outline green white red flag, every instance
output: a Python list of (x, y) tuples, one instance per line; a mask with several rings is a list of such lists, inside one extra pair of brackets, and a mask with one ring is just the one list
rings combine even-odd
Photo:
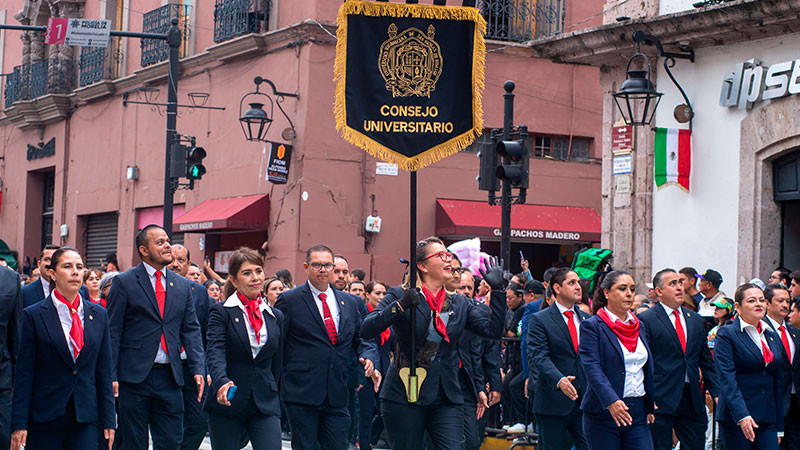
[(686, 129), (656, 128), (655, 139), (655, 167), (654, 172), (656, 185), (660, 187), (668, 183), (675, 183), (689, 192), (690, 185), (691, 163), (691, 131)]

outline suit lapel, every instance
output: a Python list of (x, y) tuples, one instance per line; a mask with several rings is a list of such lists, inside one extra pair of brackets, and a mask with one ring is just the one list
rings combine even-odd
[(681, 313), (684, 318), (686, 335), (687, 352), (690, 346), (689, 343), (692, 342), (695, 337), (696, 332), (690, 324), (689, 316), (691, 318), (692, 313), (685, 309), (686, 308), (681, 307)]
[[(165, 297), (164, 318), (166, 319), (171, 312), (173, 310), (181, 304), (180, 300), (176, 296), (174, 284), (178, 275), (167, 268), (164, 280), (164, 286), (166, 293)], [(194, 297), (192, 297), (186, 301), (194, 301)]]
[(758, 359), (763, 361), (763, 354), (761, 350), (751, 338), (749, 334), (744, 330), (741, 329), (741, 319), (737, 318), (733, 326), (737, 327), (735, 335), (739, 337), (740, 340), (744, 342), (744, 346), (749, 349), (753, 356), (754, 356)]
[(658, 319), (661, 324), (668, 332), (671, 337), (671, 341), (683, 352), (677, 333), (676, 328), (672, 324), (670, 319), (667, 314), (662, 305), (659, 304), (653, 307), (656, 308), (655, 313)]
[[(307, 282), (302, 287), (303, 291), (301, 296), (307, 307), (308, 307), (309, 311), (322, 332), (327, 338), (328, 334), (318, 308), (316, 304), (317, 301), (321, 301), (316, 299)], [(329, 343), (331, 339), (327, 339)]]
[(86, 357), (83, 355), (93, 354), (100, 341), (101, 332), (105, 331), (95, 324), (94, 312), (88, 305), (91, 301), (83, 299), (84, 317), (83, 323), (84, 339), (84, 345), (76, 360), (76, 366), (80, 365)]
[(242, 346), (246, 347), (248, 353), (252, 358), (252, 354), (249, 337), (244, 321), (249, 319), (244, 317), (244, 313), (240, 307), (226, 307), (229, 313), (229, 317), (232, 323), (235, 333), (241, 342)]
[(255, 359), (261, 358), (264, 355), (269, 353), (263, 350), (268, 346), (270, 337), (274, 336), (277, 338), (279, 332), (277, 326), (277, 319), (265, 311), (262, 314), (266, 329), (267, 333), (267, 338), (264, 345), (257, 355)]
[(37, 285), (35, 290), (37, 297), (40, 301), (45, 299), (44, 293), (43, 289), (44, 289), (41, 279), (38, 279), (33, 283)]
[(564, 342), (570, 343), (568, 346), (574, 354), (574, 347), (571, 343), (572, 343), (572, 338), (569, 332), (568, 326), (563, 318), (558, 307), (554, 307), (547, 309), (545, 314), (549, 314), (551, 318), (555, 323), (557, 328), (562, 331), (563, 336), (565, 340)]
[(41, 311), (43, 319), (45, 323), (47, 332), (57, 351), (64, 361), (71, 367), (75, 367), (75, 363), (69, 351), (66, 340), (58, 313), (49, 296), (42, 305)]
[(349, 317), (354, 317), (357, 312), (354, 314), (345, 314), (345, 305), (344, 296), (342, 292), (337, 290), (334, 288), (333, 290), (336, 301), (338, 305), (339, 313), (339, 323), (337, 327), (337, 336), (341, 337), (344, 333), (345, 327), (355, 326), (349, 322)]
[(149, 276), (145, 267), (143, 263), (139, 263), (141, 264), (137, 267), (136, 276), (141, 288), (147, 297), (150, 301), (155, 310), (157, 316), (161, 318), (161, 315), (155, 295), (154, 289), (150, 281)]
[(600, 327), (604, 332), (608, 340), (610, 341), (611, 345), (616, 351), (622, 361), (624, 366), (624, 357), (619, 339), (613, 331), (608, 325), (603, 322), (603, 326)]

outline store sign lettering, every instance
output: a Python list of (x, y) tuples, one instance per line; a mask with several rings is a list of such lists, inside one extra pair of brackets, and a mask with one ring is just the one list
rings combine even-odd
[(41, 142), (36, 145), (36, 146), (28, 144), (27, 147), (27, 160), (29, 161), (33, 160), (47, 157), (55, 155), (55, 138), (51, 138), (47, 143)]
[(214, 226), (212, 221), (207, 221), (205, 222), (197, 222), (182, 224), (179, 225), (179, 230), (182, 232), (190, 231), (205, 230), (210, 229)]
[[(580, 241), (581, 237), (580, 233), (536, 230), (522, 229), (511, 229), (511, 238), (527, 238), (538, 239), (557, 240)], [(493, 231), (494, 236), (501, 236), (501, 230), (496, 227)]]
[(765, 100), (770, 100), (800, 93), (800, 59), (783, 62), (769, 66), (762, 66), (758, 61), (750, 60), (737, 64), (734, 71), (724, 76), (719, 101), (720, 106), (727, 107), (737, 106), (739, 110), (748, 108), (754, 103)]

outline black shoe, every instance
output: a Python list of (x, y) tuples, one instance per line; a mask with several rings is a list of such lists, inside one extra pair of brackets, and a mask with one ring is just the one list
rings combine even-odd
[(291, 441), (292, 437), (292, 436), (291, 432), (282, 432), (281, 435), (281, 439), (284, 441)]

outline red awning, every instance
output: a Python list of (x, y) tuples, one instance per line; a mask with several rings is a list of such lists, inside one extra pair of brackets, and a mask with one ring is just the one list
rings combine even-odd
[(217, 199), (204, 201), (193, 208), (176, 220), (173, 225), (173, 232), (196, 233), (219, 229), (250, 230), (263, 230), (267, 228), (269, 221), (269, 199), (267, 194), (260, 194), (240, 197)]
[[(588, 242), (600, 242), (601, 228), (600, 216), (591, 208), (523, 204), (511, 206), (511, 241)], [(435, 232), (437, 236), (470, 238), (477, 237), (500, 239), (501, 211), (500, 206), (490, 206), (487, 202), (443, 199), (437, 199)]]

